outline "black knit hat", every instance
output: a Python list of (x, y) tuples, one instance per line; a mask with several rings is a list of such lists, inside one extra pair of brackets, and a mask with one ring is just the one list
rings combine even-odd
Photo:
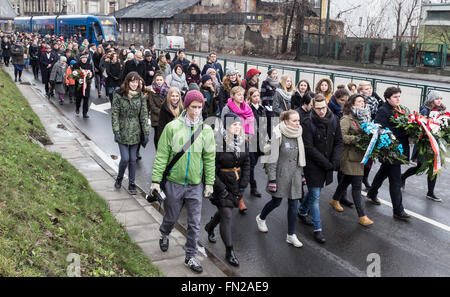
[(241, 120), (240, 118), (237, 114), (230, 112), (224, 115), (223, 123), (223, 127), (224, 126), (226, 130), (228, 127), (236, 122), (241, 122)]

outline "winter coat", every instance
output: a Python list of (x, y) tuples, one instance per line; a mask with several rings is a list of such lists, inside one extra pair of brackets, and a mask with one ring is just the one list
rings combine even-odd
[(182, 73), (181, 77), (177, 75), (173, 69), (171, 76), (170, 74), (166, 79), (166, 83), (171, 87), (176, 87), (181, 91), (183, 92), (184, 90), (182, 89), (188, 89), (188, 85), (186, 81), (186, 77), (184, 73)]
[(176, 65), (179, 64), (181, 65), (184, 73), (188, 73), (188, 68), (191, 63), (188, 59), (184, 58), (182, 62), (180, 59), (177, 59), (175, 60), (170, 64), (172, 71)]
[(19, 45), (15, 44), (16, 45), (12, 45), (11, 50), (12, 64), (15, 65), (25, 65), (24, 56), (25, 50), (23, 45)]
[(65, 80), (65, 75), (67, 67), (67, 64), (65, 63), (63, 64), (62, 62), (58, 61), (53, 67), (50, 76), (50, 81), (53, 82), (58, 83), (56, 84), (63, 83)]
[(203, 108), (202, 113), (203, 118), (205, 119), (211, 116), (216, 116), (216, 113), (218, 109), (217, 98), (212, 90), (208, 88), (202, 88), (204, 87), (200, 88), (200, 91), (205, 99), (205, 108)]
[[(390, 121), (391, 117), (394, 116), (394, 109), (391, 104), (387, 103), (382, 104), (377, 113), (374, 122), (380, 124), (384, 128), (389, 128), (397, 139), (402, 145), (403, 149), (403, 153), (409, 161), (410, 152), (408, 135), (405, 129), (396, 127), (396, 124)], [(391, 165), (399, 165), (404, 164), (396, 159)]]
[[(197, 83), (195, 84), (200, 85), (202, 81), (201, 78), (200, 69), (196, 64), (192, 64), (188, 67), (188, 71), (186, 74), (186, 81), (188, 85), (192, 83)], [(196, 76), (192, 76), (190, 72), (193, 67), (197, 71), (197, 75)]]
[(220, 85), (218, 96), (219, 109), (222, 111), (225, 106), (226, 105), (228, 100), (230, 97), (230, 92), (233, 87), (238, 86), (240, 85), (238, 83), (237, 80), (235, 84), (231, 84), (231, 86), (230, 90), (227, 90), (223, 84)]
[(211, 127), (203, 123), (201, 119), (192, 127), (188, 126), (185, 119), (186, 111), (184, 111), (178, 118), (168, 123), (163, 131), (159, 140), (157, 153), (153, 164), (152, 181), (157, 183), (161, 182), (164, 171), (177, 152), (181, 150), (185, 143), (189, 141), (195, 131), (203, 125), (203, 129), (199, 136), (189, 149), (177, 162), (173, 167), (166, 179), (179, 185), (197, 185), (202, 183), (203, 174), (205, 177), (205, 185), (214, 185), (215, 179), (215, 160), (216, 152), (214, 135)]
[(343, 112), (341, 107), (336, 101), (335, 97), (333, 95), (328, 103), (328, 106), (331, 111), (340, 119), (343, 117)]
[(2, 52), (3, 50), (2, 55), (5, 57), (10, 57), (11, 55), (11, 44), (10, 42), (6, 42), (2, 41), (1, 48), (2, 46)]
[[(257, 126), (257, 130), (255, 128), (255, 132), (258, 131), (262, 131), (262, 130), (266, 129), (261, 126), (263, 124), (262, 119), (266, 117), (266, 109), (261, 105), (259, 105), (257, 109), (252, 103), (249, 104), (252, 110), (253, 114), (255, 118), (255, 122)], [(262, 148), (260, 146), (260, 133), (258, 132), (256, 134), (256, 139), (254, 135), (252, 138), (252, 145), (254, 140), (258, 143), (256, 144), (257, 152), (256, 152), (259, 156), (264, 155)], [(266, 131), (268, 134), (268, 129)], [(265, 123), (266, 123), (267, 126), (267, 120)], [(261, 117), (261, 121), (260, 123), (260, 119)]]
[[(232, 208), (238, 206), (240, 191), (240, 189), (245, 189), (248, 185), (250, 177), (250, 159), (248, 149), (248, 145), (246, 142), (245, 147), (245, 151), (237, 153), (231, 152), (227, 152), (225, 148), (217, 148), (215, 163), (216, 167), (216, 171), (213, 196), (211, 202), (218, 207), (228, 207)], [(240, 168), (236, 173), (232, 171), (224, 171), (220, 169), (232, 169), (235, 168)], [(225, 191), (229, 194), (225, 197), (221, 197), (221, 194)], [(223, 142), (217, 145), (225, 144)], [(239, 179), (236, 178), (238, 174)]]
[[(161, 70), (155, 60), (152, 59), (151, 61), (147, 61), (145, 58), (142, 62), (144, 66), (144, 74), (143, 78), (146, 86), (150, 86), (152, 84), (154, 77), (154, 76), (158, 70)], [(155, 73), (152, 75), (150, 75), (151, 70), (152, 71)]]
[(344, 115), (340, 121), (340, 125), (343, 141), (343, 152), (342, 152), (340, 169), (345, 175), (356, 176), (364, 176), (364, 165), (360, 163), (364, 157), (364, 152), (359, 149), (355, 147), (356, 139), (355, 132), (361, 130), (361, 124), (353, 115), (349, 114), (350, 115)]
[(152, 90), (149, 93), (148, 103), (148, 107), (151, 113), (151, 126), (153, 127), (157, 127), (159, 122), (159, 118), (162, 104), (166, 99)]
[(121, 68), (120, 62), (116, 61), (118, 62), (114, 63), (110, 62), (105, 64), (105, 68), (107, 76), (105, 80), (105, 86), (108, 87), (118, 87), (120, 86), (120, 82)]
[(100, 62), (101, 60), (103, 55), (96, 52), (91, 56), (93, 57), (93, 61), (95, 69), (95, 75), (99, 75), (101, 76), (103, 68), (100, 66)]
[[(285, 136), (279, 131), (278, 125), (274, 130), (275, 137), (272, 138), (271, 151), (271, 155), (278, 156), (276, 161), (267, 164), (268, 172), (268, 181), (276, 181), (277, 186), (277, 190), (275, 193), (268, 191), (267, 192), (274, 197), (281, 198), (300, 199), (302, 195), (302, 181), (303, 167), (299, 167), (299, 151), (298, 142), (297, 138), (289, 138)], [(304, 152), (304, 148), (299, 149)]]
[(305, 97), (309, 97), (308, 98), (310, 102), (314, 96), (314, 93), (310, 92), (305, 92), (305, 93), (302, 97), (298, 91), (297, 90), (291, 98), (291, 109), (297, 110), (296, 109), (302, 106), (302, 102), (306, 101), (305, 100)]
[[(166, 125), (170, 122), (175, 119), (175, 117), (171, 110), (169, 108), (167, 104), (167, 100), (164, 100), (162, 104), (161, 105), (160, 111), (158, 115), (159, 119), (158, 120), (158, 124), (155, 130), (155, 143), (158, 143), (160, 137)], [(182, 102), (178, 103), (182, 105)]]
[(50, 75), (51, 71), (51, 67), (47, 68), (48, 64), (52, 66), (57, 62), (57, 58), (54, 52), (50, 52), (50, 54), (48, 58), (47, 56), (47, 52), (45, 52), (40, 54), (40, 62), (42, 78), (42, 83), (45, 84), (49, 82), (48, 79)]
[(287, 111), (287, 110), (291, 109), (291, 96), (290, 96), (282, 89), (280, 88), (276, 90), (276, 91), (273, 102), (273, 115), (279, 117), (283, 111)]
[(303, 109), (304, 108), (298, 107), (300, 108), (296, 108), (295, 111), (297, 111), (299, 113), (300, 119), (300, 124), (303, 125), (303, 123), (304, 123), (306, 119), (310, 118), (311, 114), (311, 111), (308, 112)]
[[(329, 185), (333, 180), (333, 172), (340, 164), (342, 149), (342, 136), (339, 121), (329, 109), (326, 115), (327, 123), (326, 127), (320, 125), (313, 111), (311, 112), (311, 116), (302, 123), (303, 133), (303, 138), (306, 155), (306, 166), (304, 171), (308, 187), (317, 187), (322, 188), (324, 184)], [(315, 128), (313, 131), (313, 125)]]
[(275, 87), (271, 86), (268, 80), (267, 79), (262, 82), (260, 95), (263, 107), (264, 106), (272, 106), (273, 104), (273, 100), (275, 95), (276, 89), (280, 87), (280, 85), (279, 85)]
[(209, 62), (207, 62), (204, 66), (202, 70), (201, 75), (205, 75), (207, 71), (209, 68), (213, 68), (216, 72), (216, 76), (219, 82), (221, 82), (223, 79), (224, 75), (222, 65), (218, 62), (213, 62), (215, 63)]
[(129, 73), (135, 71), (133, 72), (138, 72), (138, 62), (134, 59), (126, 62), (123, 68), (121, 79), (121, 82), (123, 82), (125, 78), (128, 74)]
[(73, 86), (75, 86), (75, 80), (72, 76), (72, 67), (70, 66), (68, 66), (66, 70), (66, 72), (65, 81), (66, 85)]
[(30, 61), (33, 62), (34, 62), (39, 60), (40, 52), (40, 48), (36, 45), (31, 44), (29, 48), (29, 53)]
[(141, 129), (143, 130), (144, 135), (149, 135), (148, 114), (145, 99), (142, 95), (137, 95), (130, 99), (116, 92), (113, 97), (112, 108), (112, 128), (114, 134), (119, 134), (121, 139), (121, 144), (128, 145), (135, 145), (140, 143)]

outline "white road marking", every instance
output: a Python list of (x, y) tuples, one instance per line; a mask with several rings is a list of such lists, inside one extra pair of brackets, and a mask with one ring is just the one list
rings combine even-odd
[[(421, 215), (412, 211), (405, 209), (406, 212), (412, 216), (425, 222), (431, 224), (444, 230), (450, 232), (450, 226), (440, 223), (434, 220)], [(382, 199), (378, 197), (381, 203), (392, 208), (393, 208), (392, 203)], [(362, 193), (365, 197), (367, 193), (364, 191), (362, 191)]]

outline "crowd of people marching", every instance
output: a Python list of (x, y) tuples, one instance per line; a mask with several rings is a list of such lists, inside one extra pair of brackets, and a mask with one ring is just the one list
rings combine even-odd
[[(314, 86), (304, 79), (297, 83), (288, 75), (280, 75), (276, 69), (269, 69), (266, 80), (260, 81), (261, 72), (257, 69), (249, 69), (244, 77), (233, 67), (222, 68), (214, 51), (209, 54), (207, 63), (201, 67), (197, 61), (189, 61), (182, 50), (173, 57), (165, 52), (158, 56), (154, 48), (119, 48), (117, 42), (103, 42), (97, 46), (78, 36), (73, 36), (69, 40), (56, 36), (43, 37), (17, 33), (8, 35), (1, 33), (1, 53), (6, 67), (12, 59), (16, 81), (21, 81), (23, 68), (30, 66), (37, 81), (39, 73), (49, 99), (56, 93), (60, 105), (68, 96), (70, 104), (75, 100), (75, 114), (79, 114), (82, 103), (83, 118), (88, 118), (90, 80), (94, 80), (97, 94), (101, 98), (103, 86), (112, 104), (112, 129), (120, 150), (121, 158), (115, 187), (120, 190), (127, 167), (130, 193), (137, 194), (135, 183), (136, 161), (142, 159), (138, 150), (149, 142), (150, 130), (149, 117), (154, 133), (153, 143), (157, 151), (154, 161), (150, 193), (165, 193), (164, 207), (165, 213), (161, 228), (160, 248), (164, 253), (169, 247), (169, 236), (184, 206), (187, 210), (187, 235), (185, 264), (194, 272), (202, 273), (202, 265), (196, 258), (200, 226), (202, 202), (205, 197), (218, 208), (204, 228), (211, 243), (216, 243), (215, 228), (219, 225), (221, 238), (226, 248), (226, 259), (231, 265), (240, 266), (233, 247), (232, 225), (233, 209), (237, 207), (242, 215), (247, 211), (245, 190), (250, 183), (250, 195), (258, 198), (262, 197), (255, 178), (255, 167), (262, 162), (267, 175), (265, 190), (271, 197), (256, 217), (256, 226), (260, 232), (268, 232), (267, 220), (271, 212), (286, 199), (288, 204), (286, 242), (296, 247), (303, 246), (296, 234), (297, 216), (303, 224), (312, 227), (314, 240), (322, 244), (326, 241), (322, 230), (319, 202), (322, 189), (333, 182), (333, 176), (336, 171), (338, 185), (329, 203), (338, 213), (344, 210), (343, 206), (356, 209), (359, 224), (366, 227), (374, 223), (367, 215), (361, 196), (362, 184), (368, 190), (367, 197), (373, 204), (380, 205), (377, 194), (384, 180), (388, 178), (394, 218), (405, 221), (411, 217), (403, 209), (402, 190), (408, 177), (415, 174), (424, 160), (416, 149), (410, 159), (418, 164), (402, 174), (400, 161), (382, 163), (371, 184), (368, 178), (373, 162), (361, 164), (364, 153), (354, 147), (359, 138), (355, 134), (363, 124), (372, 121), (390, 129), (403, 146), (405, 157), (410, 158), (408, 135), (405, 130), (394, 125), (389, 119), (397, 110), (401, 101), (401, 88), (391, 86), (385, 90), (383, 98), (374, 92), (369, 82), (334, 86), (330, 79), (322, 79)], [(426, 116), (433, 110), (445, 112), (441, 93), (432, 90), (420, 112)], [(442, 201), (433, 193), (437, 178), (429, 179), (427, 198), (436, 201)], [(353, 203), (347, 199), (347, 189), (350, 184)]]

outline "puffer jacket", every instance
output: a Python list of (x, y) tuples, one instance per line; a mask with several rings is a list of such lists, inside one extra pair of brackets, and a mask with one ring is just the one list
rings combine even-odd
[(121, 144), (130, 145), (140, 144), (141, 126), (145, 135), (149, 135), (148, 115), (146, 101), (142, 95), (137, 95), (129, 99), (116, 92), (114, 95), (112, 105), (112, 128), (114, 134), (119, 134), (121, 138)]
[(161, 182), (163, 174), (167, 166), (177, 153), (192, 136), (195, 131), (203, 125), (203, 130), (196, 140), (190, 147), (188, 151), (181, 157), (173, 167), (166, 179), (179, 185), (197, 185), (201, 183), (203, 174), (204, 173), (206, 185), (214, 185), (215, 179), (215, 161), (216, 151), (214, 135), (212, 128), (201, 120), (192, 127), (188, 126), (185, 119), (186, 110), (176, 119), (167, 124), (159, 140), (157, 152), (153, 166), (152, 181), (156, 183)]
[(341, 131), (344, 145), (343, 150), (341, 157), (341, 170), (345, 175), (356, 176), (364, 176), (364, 165), (360, 163), (364, 157), (364, 152), (356, 147), (355, 146), (357, 140), (355, 135), (354, 135), (357, 131), (362, 129), (361, 124), (353, 115), (349, 114), (350, 115), (345, 115), (341, 118), (340, 123)]
[[(237, 207), (240, 193), (240, 189), (245, 189), (248, 185), (250, 177), (250, 160), (248, 150), (248, 145), (246, 142), (245, 147), (245, 151), (237, 153), (231, 152), (227, 152), (225, 148), (221, 149), (217, 148), (216, 159), (216, 171), (213, 197), (211, 201), (213, 204), (219, 207)], [(221, 169), (229, 170), (235, 168), (240, 168), (236, 172), (230, 171), (224, 171)], [(228, 194), (225, 198), (220, 195), (226, 191)]]

